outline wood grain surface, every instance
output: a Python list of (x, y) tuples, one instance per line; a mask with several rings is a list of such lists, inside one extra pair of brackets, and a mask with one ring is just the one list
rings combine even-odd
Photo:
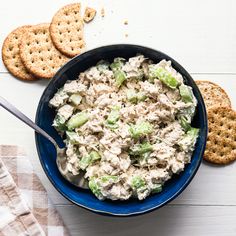
[[(166, 0), (127, 0), (98, 0), (96, 1), (81, 1), (84, 8), (88, 6), (97, 8), (98, 13), (94, 21), (85, 26), (85, 31), (87, 50), (102, 45), (117, 43), (131, 43), (145, 45), (162, 51), (173, 57), (189, 71), (195, 80), (210, 80), (222, 86), (231, 98), (233, 108), (236, 109), (236, 1), (232, 0), (219, 1), (207, 0), (180, 0), (176, 1)], [(117, 218), (102, 216), (84, 210), (73, 205), (62, 197), (49, 182), (40, 165), (36, 152), (33, 131), (4, 110), (0, 108), (0, 144), (16, 144), (25, 147), (33, 163), (38, 174), (69, 228), (72, 235), (91, 236), (109, 235), (116, 236), (121, 235), (134, 236), (141, 235), (184, 236), (207, 235), (221, 236), (236, 235), (236, 163), (223, 167), (216, 167), (203, 162), (195, 178), (183, 193), (175, 200), (161, 209), (145, 215), (131, 218)], [(61, 0), (53, 1), (8, 0), (1, 2), (0, 13), (1, 30), (0, 35), (0, 46), (9, 32), (20, 25), (50, 22), (51, 18), (58, 8), (70, 2)], [(0, 94), (33, 119), (40, 97), (48, 82), (44, 80), (28, 83), (17, 80), (8, 73), (0, 59)], [(105, 18), (100, 17), (100, 10), (103, 6), (105, 10)], [(124, 20), (128, 20), (128, 25), (124, 25)]]

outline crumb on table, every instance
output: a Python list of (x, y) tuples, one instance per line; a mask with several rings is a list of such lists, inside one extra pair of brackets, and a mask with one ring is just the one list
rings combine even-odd
[(86, 7), (84, 14), (83, 19), (85, 23), (88, 23), (93, 20), (96, 14), (96, 10), (90, 7)]
[(128, 20), (126, 20), (128, 19), (124, 20), (124, 25), (128, 25)]
[(101, 10), (101, 16), (104, 17), (105, 15), (105, 11), (103, 7)]

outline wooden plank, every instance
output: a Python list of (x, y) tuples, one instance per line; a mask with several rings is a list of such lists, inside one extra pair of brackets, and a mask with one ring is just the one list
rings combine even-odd
[(57, 206), (57, 208), (61, 213), (66, 224), (70, 230), (72, 236), (92, 235), (101, 236), (107, 235), (118, 236), (122, 235), (129, 236), (137, 236), (142, 235), (155, 236), (159, 235), (164, 236), (173, 236), (171, 235), (180, 236), (188, 235), (195, 236), (236, 236), (235, 218), (236, 212), (236, 207), (218, 207), (186, 206), (167, 206), (148, 214), (136, 217), (124, 218), (110, 217), (98, 215), (76, 207), (74, 206)]
[[(163, 1), (149, 0), (143, 1), (138, 4), (136, 0), (125, 0), (113, 1), (101, 0), (91, 1), (81, 1), (85, 7), (88, 4), (97, 8), (98, 12), (96, 19), (90, 24), (86, 25), (85, 30), (87, 49), (90, 49), (102, 45), (117, 43), (132, 43), (144, 45), (155, 48), (167, 53), (178, 61), (183, 65), (191, 72), (236, 73), (236, 62), (235, 58), (236, 52), (236, 29), (235, 25), (236, 19), (236, 1), (232, 0), (219, 1), (209, 0), (202, 1), (186, 0), (173, 1), (169, 0)], [(65, 0), (51, 1), (34, 1), (26, 0), (22, 1), (8, 0), (1, 6), (0, 11), (1, 21), (5, 24), (1, 27), (0, 38), (0, 46), (8, 33), (16, 27), (27, 24), (35, 24), (43, 22), (50, 22), (53, 15), (61, 6), (69, 2)], [(104, 5), (106, 14), (103, 19), (100, 15), (100, 9)], [(0, 71), (5, 71), (5, 68), (0, 59)], [(123, 24), (125, 19), (129, 20), (127, 26)], [(128, 37), (124, 37), (127, 32)]]

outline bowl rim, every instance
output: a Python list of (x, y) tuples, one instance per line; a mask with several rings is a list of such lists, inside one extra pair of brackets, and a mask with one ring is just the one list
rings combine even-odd
[(178, 62), (168, 55), (160, 51), (150, 47), (133, 44), (111, 44), (107, 45), (96, 47), (82, 53), (72, 58), (59, 69), (56, 73), (51, 79), (45, 88), (41, 96), (37, 107), (35, 119), (35, 123), (38, 124), (40, 112), (40, 109), (42, 105), (42, 99), (47, 91), (48, 87), (55, 82), (60, 74), (64, 73), (64, 70), (68, 70), (67, 67), (69, 67), (76, 63), (78, 57), (83, 57), (90, 53), (94, 51), (106, 49), (112, 47), (136, 47), (148, 50), (151, 50), (164, 56), (170, 59), (176, 65), (181, 68), (191, 81), (194, 85), (197, 92), (199, 96), (198, 103), (200, 103), (203, 111), (203, 118), (202, 116), (204, 126), (203, 131), (205, 139), (200, 151), (199, 152), (199, 159), (195, 168), (191, 175), (185, 182), (178, 191), (177, 191), (170, 197), (161, 203), (155, 206), (144, 210), (127, 213), (117, 213), (100, 210), (90, 207), (84, 205), (77, 202), (73, 200), (62, 191), (56, 184), (54, 180), (50, 177), (46, 168), (43, 162), (43, 159), (40, 154), (40, 146), (38, 138), (41, 135), (35, 132), (35, 142), (38, 156), (42, 167), (47, 177), (56, 190), (64, 197), (68, 200), (74, 204), (92, 212), (97, 213), (104, 215), (119, 216), (126, 217), (131, 216), (135, 216), (147, 213), (153, 211), (162, 207), (168, 203), (173, 200), (183, 192), (190, 183), (196, 174), (199, 168), (202, 161), (206, 145), (208, 129), (207, 114), (206, 109), (203, 98), (200, 91), (197, 86), (190, 74), (186, 71), (184, 67), (179, 64)]

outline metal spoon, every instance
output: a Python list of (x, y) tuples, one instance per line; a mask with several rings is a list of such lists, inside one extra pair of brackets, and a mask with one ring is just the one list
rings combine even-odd
[(1, 106), (19, 119), (32, 128), (38, 133), (45, 137), (46, 138), (53, 144), (55, 148), (57, 153), (57, 157), (56, 160), (57, 166), (62, 176), (66, 179), (71, 183), (79, 187), (86, 189), (88, 189), (88, 186), (87, 181), (84, 177), (84, 173), (81, 172), (81, 173), (77, 175), (73, 175), (67, 168), (66, 161), (65, 148), (60, 148), (55, 139), (51, 137), (51, 136), (38, 126), (31, 120), (6, 100), (0, 96), (0, 106)]

